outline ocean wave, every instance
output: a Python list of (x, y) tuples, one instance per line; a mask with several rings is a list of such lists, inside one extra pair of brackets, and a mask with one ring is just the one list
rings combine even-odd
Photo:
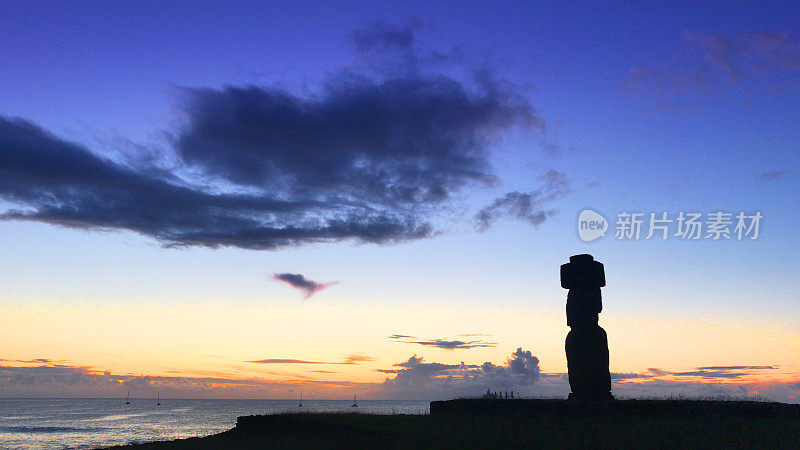
[(90, 419), (84, 419), (81, 421), (86, 422), (111, 421), (123, 420), (136, 417), (142, 417), (152, 415), (152, 413), (131, 413), (127, 414), (112, 414)]
[(108, 428), (100, 427), (71, 427), (49, 426), (0, 426), (0, 432), (17, 433), (88, 433), (103, 432), (108, 430)]

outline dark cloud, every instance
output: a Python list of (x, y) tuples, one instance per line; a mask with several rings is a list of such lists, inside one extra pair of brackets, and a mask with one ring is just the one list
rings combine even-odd
[(498, 344), (494, 343), (481, 341), (463, 341), (455, 340), (437, 339), (432, 341), (421, 341), (407, 342), (426, 346), (430, 346), (448, 350), (461, 349), (466, 349), (488, 347), (494, 347)]
[(744, 365), (740, 366), (707, 366), (695, 368), (695, 370), (683, 371), (667, 371), (654, 368), (650, 368), (647, 372), (640, 374), (613, 374), (617, 377), (611, 377), (617, 379), (642, 378), (649, 378), (669, 376), (697, 377), (707, 379), (722, 379), (739, 378), (752, 375), (762, 370), (774, 370), (778, 368), (777, 366), (769, 366), (759, 365), (747, 366)]
[(272, 249), (289, 245), (354, 238), (366, 242), (390, 242), (427, 236), (431, 228), (411, 215), (401, 217), (387, 213), (337, 213), (335, 206), (307, 198), (283, 200), (269, 194), (213, 193), (146, 170), (134, 170), (93, 154), (84, 147), (56, 138), (28, 121), (0, 118), (0, 197), (23, 208), (8, 210), (0, 216), (4, 220), (34, 220), (63, 226), (93, 229), (126, 229), (154, 237), (166, 245), (234, 246), (251, 249)]
[(693, 371), (669, 372), (670, 375), (679, 376), (689, 376), (705, 378), (738, 378), (754, 374), (753, 373), (750, 368), (732, 369), (733, 370), (725, 369), (705, 369), (701, 368)]
[(497, 199), (491, 204), (482, 209), (475, 215), (476, 227), (479, 231), (486, 231), (493, 222), (502, 217), (509, 217), (525, 221), (534, 226), (538, 226), (557, 211), (547, 205), (571, 192), (565, 173), (551, 170), (538, 177), (542, 184), (541, 189), (528, 193), (510, 192)]
[(410, 339), (415, 339), (417, 337), (394, 334), (389, 336), (389, 339), (393, 339), (401, 342), (433, 347), (449, 350), (478, 348), (487, 347), (494, 347), (498, 344), (491, 342), (487, 342), (479, 340), (464, 341), (460, 340), (437, 339), (429, 340), (407, 340)]
[(518, 95), (494, 85), (478, 85), (474, 90), (451, 78), (414, 76), (376, 81), (355, 76), (344, 75), (327, 83), (322, 94), (314, 98), (301, 98), (285, 91), (257, 87), (187, 90), (189, 124), (176, 138), (176, 146), (186, 162), (234, 183), (258, 187), (287, 197), (321, 201), (343, 212), (410, 214), (416, 204), (439, 203), (470, 182), (489, 183), (495, 179), (488, 168), (486, 138), (515, 124), (536, 125), (539, 120), (531, 106)]
[(690, 376), (706, 378), (737, 378), (748, 375), (750, 374), (745, 372), (716, 371), (712, 371), (698, 370), (696, 371), (672, 372), (671, 375), (680, 376)]
[(765, 366), (714, 366), (698, 367), (697, 370), (774, 370), (778, 369), (778, 366)]
[(612, 380), (640, 379), (645, 378), (650, 378), (656, 375), (651, 374), (633, 373), (616, 373), (612, 372), (610, 375)]
[(392, 243), (434, 236), (431, 219), (451, 207), (454, 197), (468, 187), (491, 185), (498, 181), (489, 164), (490, 151), (498, 138), (513, 127), (544, 131), (544, 122), (521, 89), (498, 79), (489, 70), (475, 71), (474, 77), (456, 78), (432, 67), (421, 68), (413, 46), (416, 26), (413, 22), (399, 28), (379, 23), (353, 34), (357, 47), (387, 54), (386, 65), (396, 68), (398, 59), (388, 54), (389, 48), (410, 51), (404, 70), (371, 71), (354, 68), (330, 74), (313, 93), (301, 95), (279, 87), (235, 86), (182, 90), (183, 126), (166, 132), (170, 139), (163, 153), (141, 148), (141, 154), (120, 161), (94, 153), (83, 145), (61, 139), (28, 121), (0, 117), (0, 198), (14, 206), (0, 215), (1, 220), (32, 220), (70, 227), (105, 230), (130, 230), (156, 239), (166, 246), (230, 246), (251, 249), (271, 249), (320, 242), (351, 240), (368, 243)]
[(274, 274), (273, 279), (286, 283), (295, 288), (300, 290), (304, 293), (304, 297), (308, 298), (319, 291), (337, 283), (337, 282), (320, 283), (306, 278), (302, 274), (283, 273), (279, 274)]
[[(22, 205), (24, 209), (13, 209), (3, 214), (1, 219), (34, 220), (66, 226), (97, 229), (128, 229), (152, 236), (168, 245), (233, 245), (248, 248), (273, 248), (308, 239), (329, 239), (336, 235), (343, 237), (357, 229), (337, 218), (322, 226), (314, 225), (302, 226), (302, 210), (313, 207), (313, 202), (292, 202), (245, 194), (213, 194), (143, 172), (138, 172), (92, 154), (85, 147), (55, 138), (37, 126), (25, 121), (0, 118), (0, 196), (13, 203)], [(269, 217), (297, 218), (295, 226), (280, 225)], [(365, 223), (362, 232), (372, 229), (380, 241), (378, 228)]]

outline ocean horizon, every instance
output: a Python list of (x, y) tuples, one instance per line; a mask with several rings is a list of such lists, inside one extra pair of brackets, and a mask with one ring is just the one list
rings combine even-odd
[(156, 398), (131, 398), (127, 405), (124, 398), (0, 398), (0, 447), (7, 449), (85, 449), (210, 435), (234, 428), (238, 416), (292, 412), (353, 412), (375, 414), (429, 414), (429, 400), (357, 400), (358, 408), (351, 407), (353, 400), (302, 400), (302, 408), (298, 399), (184, 399), (162, 398), (158, 406)]

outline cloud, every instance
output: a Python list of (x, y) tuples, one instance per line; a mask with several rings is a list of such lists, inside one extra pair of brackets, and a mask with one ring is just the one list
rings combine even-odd
[[(397, 27), (380, 23), (353, 34), (357, 49), (372, 51), (387, 71), (361, 69), (357, 66), (331, 73), (307, 94), (273, 86), (228, 86), (220, 88), (188, 88), (180, 90), (182, 125), (164, 133), (169, 137), (163, 152), (141, 147), (140, 154), (121, 161), (111, 157), (115, 149), (104, 149), (103, 156), (81, 144), (65, 140), (24, 119), (0, 117), (0, 198), (13, 207), (0, 212), (0, 220), (26, 220), (93, 230), (130, 230), (155, 239), (165, 246), (228, 246), (261, 251), (322, 242), (354, 241), (364, 243), (389, 244), (435, 236), (432, 219), (446, 211), (465, 189), (496, 184), (498, 180), (489, 163), (491, 152), (501, 136), (515, 127), (543, 133), (545, 124), (522, 88), (504, 82), (487, 70), (476, 70), (472, 76), (455, 77), (432, 63), (422, 64), (414, 44), (415, 24)], [(393, 51), (399, 48), (410, 54), (399, 71)]]
[(504, 365), (496, 365), (490, 362), (486, 362), (480, 365), (460, 363), (461, 364), (447, 364), (432, 362), (425, 362), (423, 358), (413, 355), (406, 361), (394, 365), (397, 369), (378, 369), (379, 372), (394, 375), (383, 382), (383, 390), (401, 398), (449, 398), (466, 395), (476, 395), (488, 388), (502, 390), (513, 390), (518, 392), (529, 391), (532, 386), (540, 377), (539, 360), (529, 351), (518, 348), (506, 361)]
[(32, 367), (0, 366), (0, 398), (30, 397), (35, 398), (69, 397), (74, 398), (124, 398), (128, 391), (132, 397), (154, 397), (158, 392), (162, 399), (169, 397), (174, 398), (294, 398), (301, 387), (307, 393), (325, 398), (352, 398), (352, 392), (363, 393), (375, 388), (374, 384), (343, 381), (311, 379), (293, 380), (274, 380), (239, 378), (220, 376), (201, 377), (177, 376), (122, 375), (85, 367), (57, 365)]
[(273, 279), (283, 282), (297, 289), (301, 290), (304, 294), (304, 298), (309, 298), (313, 295), (321, 290), (338, 283), (338, 282), (319, 283), (306, 278), (302, 274), (282, 273), (278, 274), (274, 274)]
[(464, 349), (490, 347), (494, 347), (498, 344), (496, 343), (479, 340), (464, 341), (460, 340), (437, 339), (431, 340), (406, 340), (409, 339), (416, 339), (416, 337), (403, 335), (394, 334), (389, 336), (389, 339), (393, 339), (399, 342), (415, 344), (426, 346), (434, 347), (447, 350)]
[(776, 366), (767, 366), (761, 365), (763, 366), (712, 366), (698, 367), (697, 370), (775, 370), (779, 368)]
[(640, 379), (645, 378), (650, 378), (655, 376), (651, 374), (631, 373), (617, 373), (611, 372), (610, 375), (612, 380)]
[(344, 361), (340, 362), (331, 362), (315, 361), (295, 359), (268, 359), (245, 361), (249, 363), (266, 364), (314, 364), (337, 365), (352, 365), (376, 360), (372, 357), (358, 354), (347, 355)]
[(332, 363), (328, 362), (312, 361), (293, 359), (264, 359), (260, 360), (246, 361), (244, 362), (263, 364), (342, 364), (340, 363)]
[[(376, 21), (354, 31), (351, 35), (352, 43), (356, 52), (356, 60), (354, 66), (364, 73), (374, 73), (386, 75), (409, 74), (414, 74), (429, 70), (439, 71), (444, 67), (460, 65), (464, 66), (466, 59), (463, 49), (457, 47), (447, 50), (434, 49), (425, 47), (417, 38), (417, 33), (422, 27), (421, 21), (413, 18), (402, 23), (394, 23), (383, 20)], [(478, 73), (482, 71), (491, 71), (491, 67), (484, 64), (477, 67), (467, 66), (468, 70)]]
[(708, 366), (698, 367), (692, 370), (682, 371), (668, 371), (655, 368), (651, 368), (643, 373), (612, 373), (612, 379), (619, 380), (670, 377), (691, 377), (699, 379), (735, 379), (748, 377), (759, 374), (766, 370), (776, 370), (780, 367), (769, 365), (734, 365), (730, 366)]
[(739, 378), (749, 376), (762, 370), (774, 370), (778, 368), (774, 366), (708, 366), (706, 367), (700, 367), (693, 371), (669, 372), (659, 371), (658, 373), (661, 375), (667, 374), (675, 376), (688, 376), (706, 378)]
[(49, 364), (54, 365), (58, 363), (64, 363), (64, 360), (59, 360), (57, 361), (46, 358), (38, 358), (26, 360), (12, 359), (4, 359), (0, 358), (0, 362), (13, 362), (29, 364)]
[(349, 355), (345, 360), (345, 364), (357, 364), (363, 362), (368, 362), (373, 361), (376, 359), (374, 358), (369, 356), (354, 354), (353, 355)]
[(683, 35), (684, 39), (698, 48), (703, 54), (704, 59), (712, 66), (726, 73), (733, 79), (741, 79), (749, 72), (759, 74), (772, 73), (779, 70), (787, 70), (793, 72), (800, 72), (800, 43), (796, 36), (791, 36), (787, 33), (764, 32), (754, 33), (740, 33), (732, 35), (714, 34), (686, 31)]
[(442, 75), (434, 77), (414, 75), (377, 81), (351, 75), (342, 75), (326, 84), (321, 95), (313, 98), (302, 98), (285, 91), (252, 86), (243, 88), (229, 87), (221, 90), (197, 89), (186, 91), (189, 125), (176, 136), (176, 146), (185, 162), (236, 184), (266, 189), (290, 198), (315, 199), (344, 212), (410, 214), (415, 203), (437, 204), (470, 182), (489, 183), (495, 179), (487, 164), (487, 137), (506, 129), (515, 124), (536, 125), (539, 121), (532, 107), (516, 93), (507, 91), (489, 81), (471, 89), (461, 82)]
[[(529, 351), (519, 348), (501, 365), (488, 362), (478, 365), (464, 363), (456, 364), (430, 363), (415, 355), (389, 369), (377, 369), (388, 376), (382, 386), (385, 396), (396, 398), (436, 398), (441, 399), (483, 394), (488, 387), (494, 391), (513, 391), (519, 396), (554, 398), (565, 398), (570, 391), (567, 373), (541, 373), (538, 358)], [(764, 372), (778, 370), (778, 365), (742, 365), (738, 366), (705, 366), (686, 371), (671, 371), (652, 368), (640, 373), (612, 373), (612, 393), (619, 398), (658, 398), (680, 396), (699, 398), (715, 397), (724, 398), (765, 398), (796, 403), (800, 402), (800, 383), (787, 383), (782, 380), (772, 381)]]
[(496, 343), (480, 341), (463, 341), (455, 340), (438, 339), (431, 341), (420, 341), (408, 342), (425, 346), (430, 346), (448, 350), (461, 349), (481, 348), (486, 347), (496, 347)]
[(537, 178), (544, 184), (540, 189), (529, 193), (509, 192), (482, 209), (474, 217), (478, 231), (485, 231), (498, 219), (505, 216), (528, 222), (533, 226), (537, 226), (556, 213), (555, 209), (549, 209), (545, 206), (571, 192), (568, 181), (564, 173), (551, 170)]
[(773, 171), (768, 171), (761, 173), (758, 177), (759, 181), (765, 182), (773, 180), (784, 177), (792, 172), (785, 170), (771, 170)]
[[(567, 373), (540, 373), (538, 359), (530, 353), (519, 348), (501, 366), (488, 362), (480, 365), (463, 363), (451, 364), (428, 362), (415, 355), (389, 369), (376, 370), (389, 375), (383, 383), (364, 383), (320, 379), (282, 373), (265, 372), (257, 379), (242, 377), (237, 371), (169, 370), (183, 376), (159, 376), (118, 374), (85, 366), (49, 363), (37, 364), (35, 359), (23, 360), (26, 367), (0, 366), (0, 398), (37, 397), (122, 398), (130, 391), (132, 397), (155, 396), (157, 391), (164, 398), (296, 398), (300, 388), (308, 395), (320, 398), (351, 398), (354, 393), (361, 398), (406, 399), (440, 399), (482, 394), (486, 389), (514, 391), (517, 396), (566, 398), (569, 389)], [(800, 383), (795, 379), (787, 381), (779, 376), (773, 380), (763, 371), (773, 372), (778, 366), (755, 366), (706, 366), (696, 370), (750, 371), (755, 377), (713, 378), (702, 376), (683, 376), (679, 379), (670, 379), (671, 374), (686, 372), (651, 369), (642, 373), (612, 374), (614, 396), (619, 398), (708, 397), (764, 399), (800, 404)], [(327, 370), (309, 370), (308, 373), (328, 374)]]
[[(672, 57), (652, 64), (637, 65), (631, 68), (621, 87), (637, 94), (656, 93), (661, 92), (673, 95), (692, 94), (685, 101), (698, 94), (723, 93), (721, 87), (739, 85), (744, 83), (768, 89), (774, 92), (797, 89), (800, 85), (797, 75), (800, 71), (800, 40), (797, 35), (783, 32), (773, 32), (714, 34), (695, 31), (684, 31), (681, 36), (680, 47)], [(669, 99), (665, 104), (683, 109), (693, 109), (693, 105), (685, 105)]]
[(273, 196), (236, 193), (214, 193), (187, 185), (172, 177), (164, 177), (158, 172), (150, 173), (144, 168), (135, 170), (95, 155), (82, 146), (56, 138), (30, 122), (0, 117), (0, 197), (23, 208), (9, 210), (0, 215), (3, 220), (34, 220), (63, 226), (90, 229), (127, 229), (151, 236), (168, 245), (202, 245), (212, 247), (223, 245), (255, 249), (268, 249), (305, 242), (341, 239), (349, 237), (378, 241), (397, 239), (408, 232), (417, 233), (388, 220), (373, 222), (335, 218), (319, 223), (302, 218), (317, 204), (309, 200), (294, 201), (277, 199)]
[(740, 372), (716, 371), (711, 371), (699, 370), (697, 371), (671, 372), (671, 375), (678, 376), (688, 376), (708, 378), (738, 378), (743, 376), (750, 375), (748, 373)]
[[(671, 69), (649, 66), (634, 66), (629, 69), (626, 79), (622, 84), (623, 88), (635, 93), (642, 94), (652, 91), (665, 91), (674, 94), (682, 93), (691, 90), (696, 90), (702, 92), (708, 92), (713, 90), (708, 75), (700, 71), (688, 69), (677, 72)], [(676, 109), (691, 108), (672, 103), (667, 104), (672, 108)]]
[(395, 49), (401, 49), (405, 50), (412, 49), (415, 42), (415, 31), (421, 27), (420, 22), (416, 19), (412, 19), (403, 25), (395, 24), (382, 20), (371, 23), (364, 27), (353, 32), (352, 35), (353, 41), (359, 51), (370, 51), (374, 50), (385, 51)]
[(520, 346), (507, 361), (508, 369), (512, 375), (518, 375), (523, 377), (527, 380), (536, 380), (539, 376), (539, 359), (532, 355), (531, 351), (524, 351)]

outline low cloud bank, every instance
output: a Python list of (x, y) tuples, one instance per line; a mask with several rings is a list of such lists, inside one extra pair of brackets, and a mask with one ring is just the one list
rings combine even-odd
[[(196, 376), (200, 371), (172, 371), (176, 376), (158, 376), (117, 374), (88, 367), (63, 364), (47, 358), (1, 361), (25, 366), (0, 366), (0, 398), (43, 397), (124, 398), (128, 390), (132, 397), (154, 397), (158, 393), (165, 398), (297, 398), (301, 389), (309, 398), (348, 399), (354, 394), (362, 398), (433, 400), (480, 395), (488, 389), (495, 391), (513, 391), (517, 396), (559, 398), (565, 398), (570, 390), (566, 373), (541, 373), (538, 359), (530, 352), (519, 348), (501, 365), (488, 362), (481, 364), (447, 364), (427, 361), (416, 355), (387, 369), (377, 370), (388, 375), (383, 383), (358, 382), (320, 379), (316, 377), (336, 375), (332, 370), (308, 370), (302, 374), (273, 374), (266, 371), (262, 377), (241, 378), (225, 372), (208, 373), (211, 376)], [(618, 398), (659, 398), (670, 397), (766, 399), (791, 403), (800, 403), (800, 382), (779, 376), (771, 380), (769, 375), (779, 370), (774, 366), (711, 366), (689, 371), (671, 371), (651, 369), (641, 373), (612, 373), (612, 392)], [(330, 364), (353, 364), (370, 360), (364, 355), (350, 355), (342, 361)], [(281, 361), (285, 364), (326, 364), (298, 359)], [(712, 377), (708, 371), (718, 371), (718, 377)], [(691, 374), (703, 370), (701, 376)], [(738, 376), (729, 376), (735, 370)]]

